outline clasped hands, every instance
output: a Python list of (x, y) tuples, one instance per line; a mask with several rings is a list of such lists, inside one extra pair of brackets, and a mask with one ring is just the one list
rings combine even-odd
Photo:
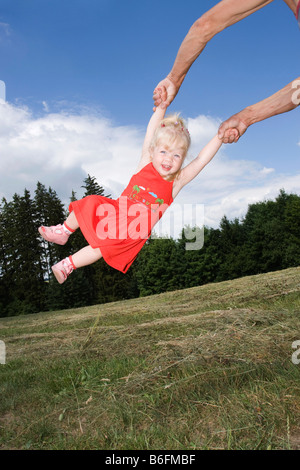
[[(246, 131), (248, 126), (245, 123), (242, 118), (242, 111), (232, 116), (225, 121), (221, 124), (218, 130), (218, 136), (220, 140), (224, 143), (236, 143), (239, 139)], [(159, 106), (166, 108), (171, 104), (178, 92), (178, 90), (169, 78), (166, 78), (158, 84), (153, 93), (153, 98), (154, 104), (153, 111), (155, 112), (156, 108)]]

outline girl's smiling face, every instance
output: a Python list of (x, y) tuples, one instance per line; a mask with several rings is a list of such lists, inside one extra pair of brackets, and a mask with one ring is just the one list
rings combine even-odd
[(182, 147), (175, 143), (175, 145), (165, 145), (161, 143), (157, 143), (159, 144), (153, 149), (152, 154), (152, 163), (154, 167), (161, 177), (167, 180), (172, 180), (175, 178), (181, 167), (185, 157), (185, 151)]

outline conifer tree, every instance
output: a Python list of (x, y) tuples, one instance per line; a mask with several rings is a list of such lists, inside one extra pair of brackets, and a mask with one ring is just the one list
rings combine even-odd
[(159, 238), (155, 239), (151, 238), (144, 246), (138, 257), (137, 270), (136, 274), (139, 291), (142, 296), (155, 294), (157, 293), (180, 289), (184, 286), (184, 265), (181, 261), (180, 251), (175, 241), (171, 238)]
[(29, 191), (25, 189), (23, 197), (15, 195), (13, 200), (14, 204), (16, 231), (15, 247), (16, 259), (15, 267), (16, 281), (15, 288), (19, 288), (20, 292), (17, 296), (19, 300), (24, 300), (29, 307), (36, 311), (42, 310), (44, 306), (45, 286), (41, 261), (41, 249), (39, 241), (37, 237), (37, 231), (36, 208), (34, 202), (31, 198)]
[(88, 174), (87, 178), (84, 179), (84, 185), (80, 187), (85, 188), (85, 192), (84, 196), (93, 195), (98, 195), (108, 197), (110, 197), (110, 195), (105, 195), (104, 192), (105, 192), (104, 188), (97, 183), (96, 178), (97, 177), (92, 177)]
[(13, 213), (12, 208), (12, 204), (7, 202), (7, 200), (3, 197), (0, 210), (0, 240), (1, 246), (0, 269), (0, 316), (7, 316), (7, 307), (12, 301), (13, 292), (12, 287), (12, 283), (10, 278), (11, 270), (11, 264), (14, 255), (13, 252), (12, 242), (14, 234), (13, 233), (13, 222), (12, 217)]
[(7, 286), (5, 303), (8, 314), (19, 314), (36, 312), (44, 308), (45, 288), (41, 263), (41, 250), (36, 234), (36, 215), (34, 202), (31, 199), (29, 191), (25, 190), (22, 197), (16, 194), (13, 196), (13, 200), (9, 203), (3, 199), (1, 210), (1, 226), (2, 250), (6, 253), (2, 257), (2, 269), (3, 275), (2, 282)]

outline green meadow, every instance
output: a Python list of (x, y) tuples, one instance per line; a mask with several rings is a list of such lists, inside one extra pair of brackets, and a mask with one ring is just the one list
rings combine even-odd
[(0, 364), (0, 450), (102, 450), (196, 450), (200, 449), (263, 450), (300, 450), (300, 342), (297, 350), (294, 343), (300, 340), (300, 268), (284, 270), (135, 299), (75, 309), (10, 317), (0, 319), (0, 340), (4, 342), (6, 351), (6, 364)]

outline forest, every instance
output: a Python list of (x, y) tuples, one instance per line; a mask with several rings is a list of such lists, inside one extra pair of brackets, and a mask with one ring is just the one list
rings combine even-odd
[[(300, 262), (300, 197), (281, 190), (275, 200), (267, 200), (249, 205), (246, 215), (241, 219), (228, 220), (227, 216), (223, 216), (218, 229), (204, 227), (204, 246), (198, 250), (186, 250), (185, 228), (177, 240), (170, 238), (150, 237), (133, 265), (125, 275), (110, 267), (102, 260), (90, 266), (76, 270), (64, 284), (58, 284), (52, 274), (51, 267), (55, 262), (76, 251), (87, 244), (79, 229), (71, 238), (66, 246), (50, 244), (42, 240), (37, 230), (40, 225), (55, 225), (65, 219), (68, 208), (64, 206), (55, 191), (38, 182), (33, 197), (26, 188), (22, 196), (15, 194), (10, 202), (2, 198), (0, 209), (0, 317), (4, 317), (86, 306), (139, 297), (211, 283), (256, 274), (298, 266)], [(84, 196), (96, 194), (108, 196), (94, 178), (89, 175), (84, 181)], [(73, 191), (69, 201), (76, 201), (76, 195)], [(190, 230), (202, 230), (198, 227), (189, 227)]]

